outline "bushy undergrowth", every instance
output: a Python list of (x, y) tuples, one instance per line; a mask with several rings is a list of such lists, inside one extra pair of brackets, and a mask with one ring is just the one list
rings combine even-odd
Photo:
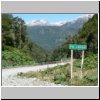
[(91, 55), (87, 57), (86, 57), (84, 61), (83, 77), (81, 80), (80, 75), (80, 63), (79, 61), (75, 61), (73, 68), (73, 79), (71, 79), (71, 77), (70, 64), (65, 65), (61, 65), (57, 66), (54, 68), (48, 68), (47, 70), (43, 71), (35, 72), (19, 73), (18, 76), (24, 77), (28, 77), (28, 78), (32, 77), (36, 77), (42, 80), (50, 81), (56, 83), (54, 84), (59, 84), (73, 86), (97, 86), (98, 82), (98, 68), (97, 63), (98, 65), (97, 60), (97, 55)]
[[(98, 55), (97, 54), (93, 54), (91, 55), (87, 55), (89, 56), (84, 59), (84, 63), (83, 68), (88, 68), (86, 69), (94, 68), (98, 67)], [(79, 67), (80, 69), (81, 64), (81, 60), (76, 60), (78, 61), (74, 62), (74, 66), (77, 67)]]
[(12, 67), (13, 66), (26, 65), (34, 64), (35, 62), (30, 55), (25, 53), (18, 49), (12, 49), (12, 51), (10, 51), (6, 50), (2, 52), (2, 67), (5, 68)]

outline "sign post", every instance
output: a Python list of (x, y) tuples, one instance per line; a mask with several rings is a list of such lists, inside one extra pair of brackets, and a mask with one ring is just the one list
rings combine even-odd
[(83, 75), (82, 74), (83, 65), (84, 59), (84, 49), (82, 52), (82, 56), (81, 67), (81, 80)]
[(73, 77), (73, 50), (82, 50), (82, 55), (81, 68), (81, 75), (80, 76), (82, 80), (82, 72), (84, 59), (84, 50), (88, 49), (87, 48), (87, 45), (83, 45), (75, 44), (69, 44), (69, 48), (71, 51), (71, 80)]
[(73, 50), (71, 50), (71, 80), (73, 77)]

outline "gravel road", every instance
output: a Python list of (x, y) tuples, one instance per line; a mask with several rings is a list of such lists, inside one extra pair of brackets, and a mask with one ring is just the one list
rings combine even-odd
[(55, 67), (57, 65), (63, 65), (71, 62), (69, 62), (68, 60), (68, 62), (64, 62), (56, 64), (52, 64), (40, 65), (28, 67), (28, 66), (16, 68), (4, 69), (2, 69), (2, 86), (56, 86), (56, 84), (47, 82), (48, 81), (43, 81), (36, 78), (21, 78), (16, 76), (17, 74), (17, 73), (21, 72), (36, 71), (41, 71), (46, 69), (49, 68)]

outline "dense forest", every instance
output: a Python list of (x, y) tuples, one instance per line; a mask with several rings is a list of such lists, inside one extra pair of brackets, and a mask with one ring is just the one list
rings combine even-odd
[[(66, 42), (54, 50), (52, 54), (52, 60), (61, 60), (62, 58), (66, 58), (65, 59), (69, 57), (70, 57), (69, 43), (70, 45), (71, 43), (74, 44), (74, 43), (81, 44), (86, 44), (87, 46), (86, 54), (85, 55), (87, 56), (91, 54), (97, 54), (98, 52), (98, 15), (96, 14), (84, 24), (81, 30), (79, 30), (79, 32), (73, 36), (68, 37), (66, 40)], [(74, 57), (79, 58), (81, 57), (81, 51), (74, 51)]]
[[(60, 46), (57, 48), (51, 53), (47, 52), (42, 48), (40, 47), (29, 39), (28, 36), (27, 27), (25, 24), (24, 20), (20, 18), (16, 17), (14, 17), (10, 14), (2, 14), (2, 67), (15, 66), (24, 65), (28, 65), (32, 64), (45, 62), (52, 61), (57, 61), (62, 59), (66, 59), (70, 57), (70, 51), (68, 47), (69, 47), (69, 44), (74, 43), (81, 44), (85, 44), (87, 45), (87, 49), (85, 53), (86, 57), (87, 56), (91, 54), (97, 54), (98, 52), (98, 15), (96, 14), (91, 18), (83, 25), (82, 29), (79, 30), (78, 33), (73, 36), (66, 37), (66, 41)], [(73, 51), (75, 52), (74, 55), (75, 58), (80, 58), (81, 56), (81, 51)]]
[(2, 65), (3, 67), (8, 66), (17, 66), (22, 65), (31, 64), (43, 62), (47, 59), (46, 55), (47, 56), (45, 51), (40, 47), (38, 46), (34, 43), (29, 40), (27, 35), (28, 33), (27, 34), (25, 23), (23, 19), (16, 17), (14, 17), (10, 14), (2, 14)]

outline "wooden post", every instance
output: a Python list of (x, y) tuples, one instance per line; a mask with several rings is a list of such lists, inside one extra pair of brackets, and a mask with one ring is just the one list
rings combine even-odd
[(81, 67), (81, 76), (80, 76), (82, 80), (83, 75), (82, 71), (83, 67), (84, 57), (84, 49), (82, 52), (82, 56)]
[(71, 80), (73, 77), (73, 50), (71, 50)]
[(49, 63), (47, 63), (47, 68), (49, 68)]

